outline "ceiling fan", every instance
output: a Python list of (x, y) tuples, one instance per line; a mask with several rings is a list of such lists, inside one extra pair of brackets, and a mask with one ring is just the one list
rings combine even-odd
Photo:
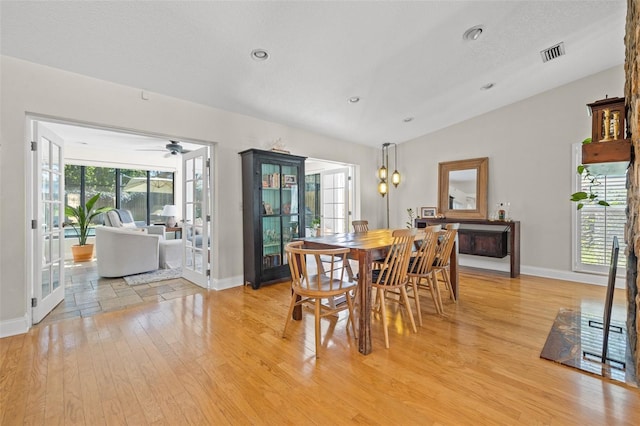
[(170, 140), (168, 144), (166, 144), (164, 148), (142, 149), (137, 149), (140, 151), (149, 151), (164, 152), (168, 151), (164, 157), (168, 157), (181, 154), (190, 152), (190, 150), (184, 149), (180, 142), (181, 141)]
[(182, 146), (179, 141), (170, 140), (169, 144), (165, 145), (165, 148), (169, 151), (170, 155), (178, 155), (184, 153), (190, 152), (189, 150), (185, 150)]

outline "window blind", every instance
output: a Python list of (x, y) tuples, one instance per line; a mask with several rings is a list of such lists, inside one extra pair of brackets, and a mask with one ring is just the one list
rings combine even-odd
[[(626, 187), (626, 175), (599, 176), (600, 185), (593, 188), (599, 198), (607, 201), (611, 206), (605, 207), (597, 205), (586, 205), (577, 213), (578, 245), (577, 266), (579, 270), (606, 273), (609, 266), (613, 237), (617, 236), (620, 243), (620, 253), (624, 253), (626, 246), (624, 242), (624, 233), (626, 221), (627, 192)], [(617, 267), (622, 268), (626, 267), (626, 256), (620, 255)], [(588, 182), (581, 182), (582, 191), (589, 191)]]

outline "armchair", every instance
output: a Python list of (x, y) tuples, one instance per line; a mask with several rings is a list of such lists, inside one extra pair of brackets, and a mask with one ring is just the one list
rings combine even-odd
[(166, 227), (163, 225), (137, 226), (130, 211), (123, 209), (112, 209), (105, 214), (105, 226), (116, 228), (141, 229), (146, 229), (149, 234), (160, 235), (162, 239), (166, 239)]
[(98, 274), (102, 277), (119, 277), (152, 271), (159, 269), (159, 249), (161, 237), (157, 235), (149, 235), (148, 233), (127, 229), (100, 226), (95, 228), (96, 232), (96, 254)]

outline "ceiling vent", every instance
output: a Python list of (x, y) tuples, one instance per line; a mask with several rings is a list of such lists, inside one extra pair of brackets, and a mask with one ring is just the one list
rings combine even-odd
[(563, 41), (562, 43), (557, 44), (540, 52), (542, 59), (543, 63), (550, 61), (559, 57), (565, 55), (565, 50)]

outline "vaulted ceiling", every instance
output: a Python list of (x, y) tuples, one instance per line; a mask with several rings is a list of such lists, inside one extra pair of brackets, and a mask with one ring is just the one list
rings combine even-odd
[[(0, 46), (2, 54), (126, 85), (268, 120), (357, 143), (377, 146), (386, 141), (399, 143), (406, 141), (608, 68), (624, 63), (624, 28), (626, 1), (382, 1), (378, 2), (272, 1), (257, 2), (123, 1), (16, 2), (3, 0), (0, 4)], [(563, 41), (566, 54), (543, 64), (539, 52)], [(476, 40), (463, 40), (464, 31), (478, 25), (484, 30)], [(262, 48), (270, 55), (266, 61), (255, 60), (250, 52)], [(357, 104), (347, 101), (358, 96)], [(488, 91), (481, 87), (494, 84)]]

